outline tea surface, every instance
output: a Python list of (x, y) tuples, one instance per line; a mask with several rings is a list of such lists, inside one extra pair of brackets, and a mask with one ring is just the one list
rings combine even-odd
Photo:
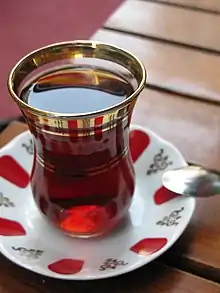
[(50, 73), (37, 80), (38, 81), (22, 91), (22, 95), (25, 102), (34, 107), (45, 111), (70, 114), (79, 114), (101, 110), (115, 105), (126, 99), (133, 91), (132, 86), (125, 80), (119, 76), (106, 71), (101, 70), (97, 68), (90, 67), (84, 68), (63, 69)]

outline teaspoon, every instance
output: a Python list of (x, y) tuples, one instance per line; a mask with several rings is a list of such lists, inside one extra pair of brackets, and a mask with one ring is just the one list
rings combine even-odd
[(220, 173), (210, 170), (204, 168), (199, 166), (194, 165), (185, 166), (177, 169), (167, 171), (163, 173), (162, 178), (162, 182), (165, 188), (175, 193), (180, 194), (185, 196), (202, 197), (209, 197), (215, 195), (220, 194)]

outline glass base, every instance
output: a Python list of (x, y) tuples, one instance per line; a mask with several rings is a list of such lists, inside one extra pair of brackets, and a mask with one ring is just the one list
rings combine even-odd
[(44, 219), (51, 227), (51, 228), (55, 228), (56, 230), (69, 237), (74, 238), (83, 239), (87, 239), (94, 238), (107, 235), (117, 228), (118, 225), (127, 217), (128, 213), (129, 212), (127, 212), (118, 219), (113, 221), (112, 222), (112, 223), (108, 225), (108, 229), (100, 231), (101, 232), (91, 233), (83, 233), (69, 232), (64, 230), (59, 227), (52, 221), (41, 211), (39, 209), (40, 213)]

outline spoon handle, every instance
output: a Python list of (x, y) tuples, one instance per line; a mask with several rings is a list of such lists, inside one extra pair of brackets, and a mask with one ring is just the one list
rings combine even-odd
[(198, 167), (205, 170), (215, 174), (219, 176), (220, 179), (220, 171), (215, 169), (207, 168), (201, 165), (192, 163), (188, 163), (188, 165), (194, 167)]
[(199, 194), (205, 194), (205, 197), (215, 196), (216, 195), (220, 195), (220, 172), (217, 170), (212, 169), (208, 168), (204, 168), (203, 166), (196, 164), (189, 164), (189, 166), (198, 167), (199, 167), (204, 170), (209, 172), (209, 173), (214, 175), (215, 176), (215, 180), (213, 181), (211, 186), (209, 185), (206, 193), (202, 193), (202, 192)]
[(219, 181), (214, 183), (213, 186), (213, 194), (211, 195), (220, 195), (220, 179), (219, 177)]

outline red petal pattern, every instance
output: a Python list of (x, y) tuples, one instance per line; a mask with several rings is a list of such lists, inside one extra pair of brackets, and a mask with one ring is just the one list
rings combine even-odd
[(139, 130), (132, 130), (130, 133), (129, 138), (129, 142), (131, 155), (133, 162), (136, 162), (137, 160), (144, 151), (148, 146), (150, 143), (150, 137), (145, 133)]
[(0, 177), (1, 177), (17, 186), (21, 188), (25, 188), (29, 183), (29, 174), (25, 171), (23, 167), (16, 162), (12, 157), (8, 155), (3, 155), (5, 156), (0, 157)]
[(149, 255), (154, 253), (158, 251), (163, 247), (165, 246), (168, 240), (165, 238), (145, 238), (138, 242), (130, 248), (130, 250), (138, 254), (143, 255)]
[(71, 274), (75, 274), (81, 271), (82, 267), (83, 269), (84, 262), (83, 260), (71, 259), (61, 259), (49, 265), (48, 266), (49, 270), (50, 270), (56, 273), (61, 274), (67, 274), (65, 275)]
[(21, 236), (26, 234), (26, 232), (22, 225), (19, 223), (15, 221), (3, 218), (0, 218), (0, 235), (3, 236)]
[(157, 205), (163, 204), (164, 203), (179, 196), (179, 195), (170, 191), (163, 186), (161, 187), (155, 192), (154, 196), (154, 200)]

